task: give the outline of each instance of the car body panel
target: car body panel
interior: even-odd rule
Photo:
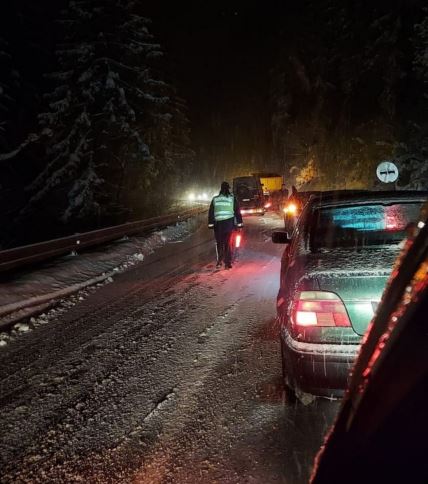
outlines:
[[[343,395],[343,390],[349,382],[349,373],[360,347],[360,344],[323,344],[297,341],[284,327],[281,332],[281,336],[283,343],[283,351],[282,355],[286,363],[285,364],[286,373],[290,376],[291,380],[289,383],[305,392],[312,393],[322,396],[331,397],[338,397]]]
[[[389,270],[384,271],[383,275],[367,272],[363,274],[359,271],[355,271],[342,275],[337,274],[333,277],[323,276],[322,275],[317,278],[319,287],[321,291],[333,292],[339,296],[345,305],[351,324],[355,332],[360,335],[364,334],[381,298],[383,291],[392,268],[392,261]]]

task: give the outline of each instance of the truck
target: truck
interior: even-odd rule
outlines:
[[[284,184],[282,176],[276,173],[264,172],[259,172],[251,174],[255,177],[259,179],[262,186],[265,203],[265,208],[280,209],[283,199],[286,199],[288,195],[288,190],[284,189],[283,184]]]
[[[252,176],[242,176],[233,178],[233,192],[238,201],[242,214],[255,214],[264,215],[265,211],[264,204],[264,199],[262,187],[258,177]]]

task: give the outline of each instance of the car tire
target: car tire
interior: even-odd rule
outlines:
[[[291,404],[295,404],[298,400],[297,398],[295,389],[290,381],[290,377],[287,370],[286,365],[286,359],[284,345],[282,338],[280,338],[281,344],[281,349],[282,371],[282,378],[284,386],[284,390],[287,402]]]

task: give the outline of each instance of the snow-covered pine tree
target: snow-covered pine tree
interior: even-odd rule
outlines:
[[[403,0],[397,0],[395,9],[391,9],[390,2],[344,2],[340,0],[310,0],[302,6],[299,20],[289,25],[284,18],[284,40],[280,59],[273,73],[272,103],[273,107],[272,119],[274,147],[278,158],[283,157],[285,163],[294,168],[294,175],[312,158],[320,178],[320,188],[370,187],[375,179],[375,168],[380,160],[392,158],[406,116],[403,109],[409,96],[407,80],[411,70],[408,60],[411,56],[410,28],[414,7]]]
[[[39,207],[50,208],[50,218],[55,222],[59,220],[78,228],[115,221],[115,214],[123,218],[126,211],[138,214],[151,205],[156,194],[155,186],[165,162],[165,151],[171,136],[171,116],[169,109],[168,87],[151,67],[162,54],[160,47],[154,40],[148,29],[149,21],[141,15],[139,2],[122,0],[76,0],[71,2],[58,21],[61,38],[56,51],[58,69],[48,76],[53,87],[46,97],[48,109],[40,115],[40,123],[44,131],[50,134],[46,149],[46,166],[28,188],[31,200],[22,215],[36,212]]]

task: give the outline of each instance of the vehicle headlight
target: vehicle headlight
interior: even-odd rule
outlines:
[[[285,214],[294,215],[298,214],[297,213],[297,205],[293,203],[290,203],[286,205],[283,210]]]

